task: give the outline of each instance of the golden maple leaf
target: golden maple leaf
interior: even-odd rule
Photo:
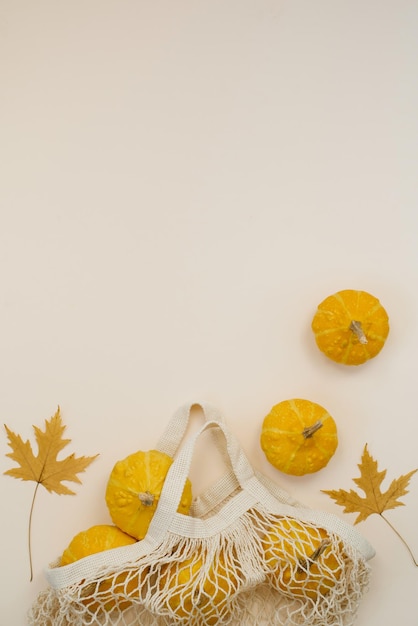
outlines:
[[[393,480],[386,491],[382,491],[381,487],[386,475],[386,470],[378,471],[378,463],[370,454],[365,444],[360,464],[359,463],[360,477],[352,479],[363,492],[364,497],[352,489],[348,491],[343,489],[335,490],[322,490],[325,494],[329,495],[339,506],[343,507],[345,513],[359,513],[354,522],[356,524],[367,519],[371,514],[379,514],[403,542],[409,551],[415,564],[418,565],[408,545],[398,532],[383,514],[384,511],[405,505],[398,499],[408,493],[407,487],[411,478],[418,470],[414,470]]]
[[[59,453],[71,440],[62,438],[65,428],[62,422],[59,406],[57,412],[50,420],[45,420],[45,432],[33,425],[39,453],[35,456],[29,441],[23,441],[20,435],[16,435],[5,425],[10,447],[14,450],[6,455],[18,463],[20,467],[7,470],[5,474],[24,480],[34,481],[42,485],[50,492],[54,492],[61,495],[74,495],[74,491],[63,485],[61,481],[68,481],[82,484],[77,474],[84,471],[96,457],[76,457],[73,453],[61,461],[57,459]]]
[[[59,406],[54,416],[49,420],[45,420],[45,431],[33,425],[38,449],[36,456],[29,441],[23,441],[20,435],[15,434],[5,425],[9,445],[13,451],[5,455],[18,463],[19,467],[13,468],[3,472],[7,475],[23,480],[37,482],[33,496],[29,519],[29,551],[31,574],[31,581],[33,576],[31,553],[31,523],[34,504],[39,484],[49,491],[62,495],[75,495],[75,492],[68,488],[62,481],[82,484],[77,474],[83,472],[97,456],[89,457],[76,457],[74,453],[59,461],[57,457],[62,449],[70,443],[71,439],[63,439],[63,434],[66,426],[62,423],[60,408]]]

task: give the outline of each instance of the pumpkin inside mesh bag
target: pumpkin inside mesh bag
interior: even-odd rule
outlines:
[[[192,404],[177,411],[156,448],[175,458],[168,472],[156,510],[145,537],[131,545],[100,553],[64,567],[50,567],[46,573],[49,584],[32,608],[29,624],[35,626],[85,626],[96,624],[107,626],[166,626],[180,624],[187,626],[239,625],[298,626],[348,626],[354,623],[358,606],[368,584],[370,568],[367,560],[375,554],[368,542],[352,527],[333,515],[305,507],[269,479],[253,469],[238,442],[229,431],[219,413],[209,405],[201,405],[205,424],[183,442],[183,435],[187,427]],[[206,430],[213,434],[212,443],[220,449],[228,462],[228,471],[194,500],[189,516],[179,513],[178,507],[198,440]],[[85,601],[89,589],[92,603],[98,601],[100,580],[113,578],[114,594],[120,599],[111,611],[94,606],[94,612]],[[122,574],[126,576],[121,590],[119,583]],[[120,601],[129,599],[129,606]]]

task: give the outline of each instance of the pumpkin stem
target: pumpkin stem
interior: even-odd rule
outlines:
[[[329,539],[324,539],[309,557],[305,558],[298,558],[299,563],[298,567],[298,571],[305,571],[322,555],[325,550],[331,543]]]
[[[350,325],[349,328],[357,337],[360,343],[363,344],[367,344],[368,342],[367,338],[363,330],[361,322],[353,320]]]
[[[141,502],[144,506],[150,506],[154,503],[155,497],[153,494],[148,491],[144,492],[142,492],[138,493],[138,497]]]
[[[303,432],[302,433],[304,438],[307,439],[313,436],[315,432],[317,432],[323,425],[323,423],[319,420],[316,422],[311,426],[304,428]]]

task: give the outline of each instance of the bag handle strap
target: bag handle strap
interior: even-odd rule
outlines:
[[[202,411],[205,422],[213,421],[224,424],[226,424],[219,410],[215,407],[208,403],[194,402],[189,402],[179,407],[175,412],[169,422],[163,434],[157,443],[156,449],[164,453],[173,458],[179,449],[191,419],[191,412],[194,407],[200,407]]]
[[[177,511],[181,498],[186,480],[189,474],[194,451],[199,438],[205,431],[211,430],[224,436],[215,438],[216,445],[223,444],[227,458],[232,466],[232,470],[240,486],[244,488],[246,483],[254,477],[254,471],[239,443],[227,429],[224,423],[214,420],[207,421],[199,430],[186,441],[170,467],[165,479],[158,505],[148,529],[147,538],[160,539],[170,527],[172,521]]]

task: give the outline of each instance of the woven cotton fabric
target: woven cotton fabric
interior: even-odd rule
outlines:
[[[189,626],[237,625],[294,626],[348,626],[354,623],[359,604],[368,584],[370,572],[368,561],[374,550],[353,528],[332,515],[306,508],[271,482],[253,471],[237,442],[228,432],[223,422],[211,419],[184,447],[167,476],[159,504],[147,536],[136,544],[100,553],[63,567],[58,562],[47,571],[49,586],[38,598],[30,612],[29,626],[166,626],[178,624]],[[176,513],[176,504],[189,468],[197,437],[210,427],[222,433],[232,471],[195,500],[190,517]]]

